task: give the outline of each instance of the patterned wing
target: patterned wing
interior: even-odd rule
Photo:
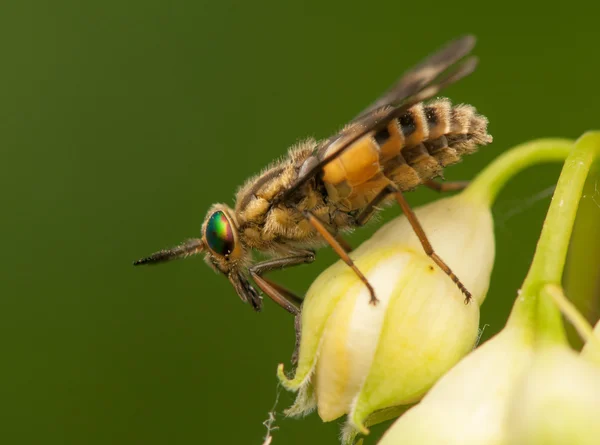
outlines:
[[[473,72],[477,64],[477,60],[474,56],[466,57],[474,47],[475,41],[474,36],[466,36],[449,43],[437,52],[430,56],[406,73],[387,91],[377,100],[362,112],[342,131],[332,137],[321,142],[315,151],[319,161],[305,171],[287,191],[281,196],[280,200],[285,200],[323,168],[328,163],[340,155],[357,140],[372,131],[377,131],[387,126],[390,121],[401,116],[409,108],[415,104],[431,98],[448,86]]]

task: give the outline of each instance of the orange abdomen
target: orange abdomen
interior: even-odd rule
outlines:
[[[346,212],[363,208],[387,185],[391,183],[403,191],[412,189],[425,181],[440,175],[445,166],[458,162],[464,154],[474,152],[478,146],[490,143],[492,139],[487,133],[487,118],[477,114],[473,107],[466,105],[460,105],[453,107],[448,99],[441,99],[427,105],[419,104],[415,105],[399,118],[391,121],[386,128],[366,135],[347,148],[341,155],[323,167],[323,180],[330,200]]]

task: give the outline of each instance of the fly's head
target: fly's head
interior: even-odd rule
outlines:
[[[183,258],[205,252],[205,262],[214,270],[223,274],[227,277],[242,300],[251,304],[254,310],[260,311],[262,307],[262,299],[256,290],[251,285],[245,273],[250,259],[250,254],[240,241],[234,210],[223,204],[214,204],[208,212],[202,225],[201,238],[190,239],[171,249],[165,249],[134,262],[134,265],[149,264],[155,264],[175,259]]]
[[[249,302],[256,311],[260,311],[262,307],[262,298],[251,285],[245,273],[250,258],[250,254],[240,241],[237,222],[234,211],[224,204],[214,204],[208,212],[202,226],[202,239],[207,247],[205,261],[216,271],[223,273],[229,280],[240,297],[245,302]]]

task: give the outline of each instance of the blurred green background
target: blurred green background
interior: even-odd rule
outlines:
[[[199,257],[154,268],[133,269],[131,260],[199,233],[201,221],[212,202],[230,202],[237,187],[302,136],[327,137],[383,91],[403,71],[448,40],[468,32],[476,34],[481,65],[474,75],[445,91],[453,100],[472,103],[489,118],[495,143],[447,171],[447,179],[469,179],[511,145],[539,137],[576,137],[586,130],[600,127],[598,6],[587,11],[570,2],[568,11],[532,3],[440,2],[295,2],[115,1],[3,1],[0,19],[0,126],[3,254],[0,258],[0,407],[0,444],[167,444],[222,443],[260,444],[277,391],[276,363],[289,361],[294,341],[291,317],[268,300],[261,315],[242,304],[226,280],[210,271]],[[522,172],[501,194],[496,206],[497,259],[490,292],[481,312],[485,339],[502,328],[532,254],[560,165],[548,165]],[[278,418],[273,444],[336,443],[340,421],[323,425],[315,414],[302,421]],[[303,293],[317,274],[336,259],[326,248],[313,265],[284,272],[278,276],[290,287]],[[435,193],[423,189],[409,196],[415,206],[436,198]],[[377,229],[375,225],[354,234],[354,245]],[[281,393],[277,412],[288,406],[293,397]],[[384,213],[388,219],[400,213],[394,207]],[[369,443],[384,430],[375,427]]]

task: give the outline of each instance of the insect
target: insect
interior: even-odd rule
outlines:
[[[472,296],[445,262],[435,252],[417,218],[402,194],[422,184],[441,190],[460,188],[460,184],[441,184],[430,181],[442,173],[444,168],[493,140],[487,132],[487,120],[470,105],[452,105],[448,99],[440,98],[424,104],[445,87],[472,73],[477,63],[476,58],[469,55],[475,44],[474,36],[466,36],[449,43],[403,75],[392,87],[337,134],[325,140],[307,139],[292,147],[286,156],[246,182],[238,191],[234,208],[217,203],[210,208],[202,225],[200,238],[190,239],[176,247],[158,252],[136,261],[135,265],[159,263],[204,252],[206,262],[216,271],[225,275],[243,301],[248,302],[259,312],[262,307],[262,298],[250,281],[254,282],[260,290],[292,314],[298,314],[302,299],[265,276],[269,271],[314,262],[316,248],[329,244],[370,290],[370,304],[376,304],[378,300],[373,288],[348,255],[349,248],[340,235],[363,225],[379,210],[379,204],[396,200],[409,220],[426,253],[456,284],[463,293],[466,304]],[[270,254],[270,259],[259,262],[253,260],[253,251]]]

